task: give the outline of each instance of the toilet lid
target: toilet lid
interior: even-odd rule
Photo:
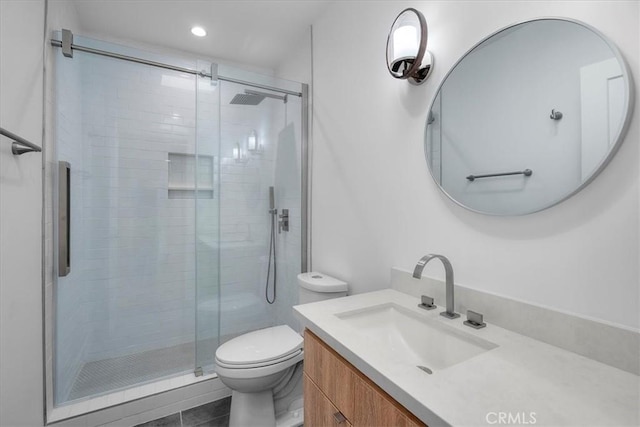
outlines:
[[[303,338],[289,327],[290,326],[282,325],[250,332],[235,338],[221,345],[216,352],[216,357],[219,361],[229,365],[246,365],[266,362],[277,359],[295,352],[302,348],[303,342]]]

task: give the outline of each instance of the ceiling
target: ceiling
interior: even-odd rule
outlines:
[[[82,28],[87,34],[162,46],[192,53],[205,58],[213,58],[273,69],[277,68],[279,63],[291,50],[299,47],[301,42],[307,39],[309,27],[331,2],[315,0],[290,0],[286,1],[252,0],[218,1],[212,0],[75,0],[74,2]],[[193,36],[189,30],[195,25],[205,28],[209,34],[202,38]]]

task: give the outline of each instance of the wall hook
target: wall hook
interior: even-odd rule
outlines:
[[[563,115],[561,112],[557,111],[554,109],[552,109],[552,111],[550,115],[550,118],[553,120],[558,120],[562,119]]]

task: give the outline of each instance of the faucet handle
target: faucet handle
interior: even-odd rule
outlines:
[[[434,303],[434,298],[425,295],[421,295],[421,304],[418,304],[418,307],[427,310],[431,310],[437,308],[437,307]]]
[[[465,325],[471,327],[475,329],[485,328],[487,323],[483,322],[483,315],[480,313],[475,312],[471,310],[467,310],[467,320],[462,323]]]

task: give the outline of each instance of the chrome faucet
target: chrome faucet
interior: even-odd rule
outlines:
[[[435,258],[440,259],[444,266],[445,270],[446,296],[446,311],[439,314],[450,319],[458,318],[460,315],[454,311],[454,281],[453,268],[449,260],[445,256],[436,254],[428,254],[421,258],[416,265],[412,276],[417,279],[421,278],[424,267],[429,261]]]

